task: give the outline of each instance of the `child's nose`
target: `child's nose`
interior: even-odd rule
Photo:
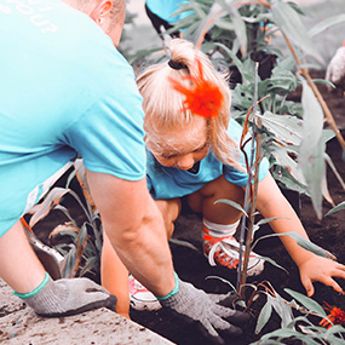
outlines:
[[[194,158],[192,153],[190,154],[188,154],[181,157],[180,158],[177,163],[177,167],[182,170],[188,170],[192,168],[195,162],[194,163]]]

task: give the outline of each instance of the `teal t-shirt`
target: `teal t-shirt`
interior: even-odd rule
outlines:
[[[150,10],[152,12],[167,22],[171,24],[173,24],[184,17],[181,13],[181,15],[175,15],[175,13],[184,3],[188,3],[188,1],[186,0],[146,0],[146,4],[147,6]]]
[[[28,209],[40,198],[43,182],[59,170],[72,159],[79,155],[84,159],[84,163],[89,170],[113,175],[119,178],[129,180],[139,180],[146,176],[146,155],[144,142],[142,100],[136,86],[132,69],[121,54],[116,50],[111,40],[89,17],[58,0],[39,0],[31,1],[17,0],[1,2],[0,9],[0,157],[0,236],[4,234],[19,218]]]
[[[225,165],[216,158],[211,150],[206,157],[200,161],[199,169],[196,173],[175,168],[162,167],[150,152],[148,152],[147,175],[147,179],[148,187],[153,198],[157,200],[162,199],[167,199],[180,198],[193,193],[201,189],[206,184],[222,176],[230,183],[241,187],[245,187],[248,180],[248,176],[246,172],[240,171],[233,167]],[[235,120],[231,120],[228,129],[228,134],[235,143],[239,145],[242,133],[242,128]],[[268,160],[264,158],[260,163],[259,174],[260,181],[269,173],[269,164]],[[238,151],[238,161],[245,169],[245,158],[242,152]],[[250,158],[250,143],[246,147],[246,153]]]

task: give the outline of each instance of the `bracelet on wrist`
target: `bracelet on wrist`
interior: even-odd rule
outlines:
[[[179,292],[179,280],[177,275],[175,271],[174,274],[175,285],[174,288],[168,294],[164,296],[155,296],[159,301],[163,301],[166,300],[175,295]]]
[[[49,274],[46,272],[43,280],[42,281],[35,289],[30,292],[26,293],[21,293],[14,291],[13,294],[18,297],[22,299],[27,299],[36,295],[46,286],[50,278]]]

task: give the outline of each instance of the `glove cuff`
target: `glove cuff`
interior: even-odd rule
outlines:
[[[192,296],[195,298],[200,290],[195,289],[190,283],[187,283],[180,280],[178,280],[178,284],[179,288],[176,292],[175,294],[171,294],[170,296],[163,300],[160,300],[161,305],[168,308],[172,309],[176,309],[177,306],[184,306],[181,308],[184,308],[188,306],[190,306],[190,300]]]
[[[46,271],[44,278],[40,284],[33,290],[31,292],[25,293],[21,293],[14,291],[13,294],[18,297],[25,300],[26,299],[36,296],[48,283],[50,281],[50,277],[48,273]]]
[[[154,296],[160,301],[164,301],[176,295],[179,291],[179,279],[175,271],[174,274],[175,286],[172,291],[170,291],[167,295],[163,296]]]

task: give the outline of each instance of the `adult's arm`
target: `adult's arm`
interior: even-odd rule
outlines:
[[[87,175],[91,193],[96,205],[100,212],[104,229],[111,243],[121,259],[131,273],[145,286],[156,295],[164,296],[175,288],[172,261],[162,217],[156,205],[148,192],[145,179],[137,181],[129,181],[117,178],[112,175],[87,171]]]

